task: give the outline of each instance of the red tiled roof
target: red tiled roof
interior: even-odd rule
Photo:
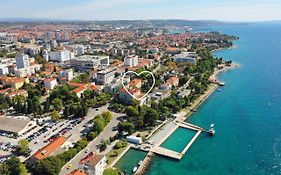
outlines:
[[[64,143],[65,143],[67,139],[64,137],[59,137],[56,139],[55,140],[44,147],[38,150],[33,156],[34,157],[38,160],[40,160],[48,157],[49,156],[55,151]]]
[[[67,175],[88,175],[82,170],[75,170],[70,173]]]

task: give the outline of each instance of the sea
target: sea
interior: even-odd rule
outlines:
[[[159,156],[155,156],[146,174],[151,175],[226,175],[276,175],[281,174],[281,23],[268,22],[267,23],[235,24],[203,27],[199,30],[212,31],[217,31],[231,35],[238,36],[239,40],[235,41],[232,49],[221,50],[213,53],[215,56],[222,57],[226,60],[231,60],[239,64],[239,68],[234,69],[220,74],[218,78],[226,83],[226,85],[213,93],[198,109],[198,111],[189,117],[187,121],[208,129],[211,123],[215,124],[216,133],[213,137],[202,133],[180,161]],[[169,138],[169,147],[178,147],[177,140],[180,138],[190,137],[183,132],[182,135],[174,134]],[[175,142],[170,140],[175,139]],[[123,160],[124,163],[128,162]]]

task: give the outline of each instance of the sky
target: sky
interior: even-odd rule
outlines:
[[[210,20],[233,21],[264,21],[281,20],[281,0],[0,0],[0,18],[28,18],[77,20],[100,20],[147,19],[176,19],[199,20]]]

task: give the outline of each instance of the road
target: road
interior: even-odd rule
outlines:
[[[91,151],[97,152],[97,154],[99,154],[99,150],[97,150],[97,146],[99,145],[102,140],[108,140],[109,138],[114,136],[117,132],[118,131],[114,131],[114,128],[117,127],[119,120],[119,118],[123,116],[124,115],[111,112],[113,113],[113,117],[112,119],[101,133],[92,141],[87,145],[87,147],[82,150],[72,159],[61,169],[60,175],[66,175],[75,170],[76,169],[78,169],[80,160],[87,156]],[[102,113],[103,111],[107,111],[107,109],[101,109],[103,110],[96,111],[95,115]],[[68,169],[66,168],[70,165],[73,165]],[[88,152],[86,152],[86,150],[91,150]]]

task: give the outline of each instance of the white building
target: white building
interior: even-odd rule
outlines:
[[[138,65],[138,56],[136,55],[130,55],[132,56],[128,56],[124,58],[124,64],[125,66],[134,67]]]
[[[89,153],[92,155],[83,160],[82,158],[80,168],[84,170],[86,174],[93,175],[103,175],[103,172],[106,167],[106,157],[103,155],[94,155],[93,153]]]
[[[180,54],[178,54],[173,57],[173,61],[179,63],[183,63],[188,62],[193,64],[197,64],[196,63],[198,57],[196,53],[194,52],[183,52]]]
[[[55,61],[60,62],[64,62],[68,61],[73,58],[73,54],[68,50],[63,50],[55,52],[50,52],[49,57],[50,58],[45,58],[45,60]]]
[[[131,136],[127,136],[127,138],[126,138],[128,142],[135,144],[141,144],[142,142],[142,138],[141,137],[137,137],[132,135]]]
[[[9,73],[9,71],[8,67],[4,65],[0,65],[0,75],[5,75]]]
[[[66,70],[62,70],[59,74],[58,76],[59,78],[63,78],[63,77],[67,79],[68,81],[72,80],[74,76],[73,71],[72,69],[64,69]]]
[[[56,79],[54,78],[50,78],[48,79],[44,79],[44,86],[48,89],[54,89],[57,85],[58,84]]]
[[[81,45],[77,47],[76,52],[77,50],[77,55],[80,56],[84,55],[85,50],[84,52],[84,46]]]
[[[34,121],[32,121],[28,118],[23,117],[19,116],[16,118],[14,118],[2,116],[0,118],[0,132],[3,132],[9,134],[16,134],[20,135],[29,130],[33,127],[36,126],[36,122]]]
[[[41,65],[39,64],[32,64],[34,65],[24,68],[22,68],[14,70],[14,74],[18,77],[26,77],[31,75],[35,73],[35,72],[40,70],[41,69]]]
[[[88,55],[84,55],[70,60],[70,64],[72,68],[73,68],[77,71],[88,71],[101,66],[109,66],[109,56],[98,56]]]
[[[30,65],[29,56],[25,54],[19,54],[21,55],[17,55],[16,58],[16,65],[18,69],[23,68],[30,67]]]
[[[110,83],[114,80],[115,76],[115,75],[117,68],[110,68],[108,69],[107,69],[97,72],[97,83],[100,84],[104,84],[102,85]]]

